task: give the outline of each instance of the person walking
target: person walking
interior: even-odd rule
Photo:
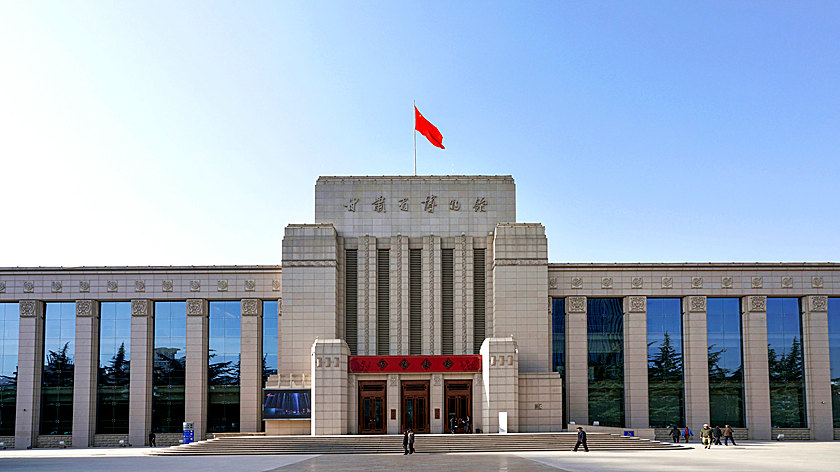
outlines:
[[[415,439],[415,434],[413,430],[414,429],[409,429],[409,454],[411,454],[415,453],[415,447],[414,449]]]
[[[152,430],[149,434],[149,446],[152,447],[156,447],[156,436],[154,432]]]
[[[407,428],[404,432],[403,444],[404,450],[404,455],[408,455],[409,453],[409,431]]]
[[[704,424],[703,428],[701,431],[701,440],[703,445],[705,449],[710,449],[712,444],[713,431],[708,424]]]
[[[456,419],[454,414],[452,414],[449,421],[450,431],[451,434],[455,434],[456,430]]]
[[[675,426],[673,426],[670,432],[670,436],[671,436],[674,443],[679,443],[680,441],[680,436],[681,434],[679,429]]]
[[[471,420],[469,416],[466,416],[465,423],[465,434],[467,434],[471,433]]]
[[[687,427],[685,427],[682,434],[684,438],[686,443],[690,442],[689,441],[689,438],[694,435],[693,434],[692,431]]]
[[[722,431],[720,427],[716,425],[713,431],[714,440],[714,444],[717,445],[721,445],[721,441]]]
[[[734,433],[732,428],[728,424],[723,428],[722,433],[723,437],[725,446],[728,446],[728,442],[731,440],[734,446],[736,445],[733,434]]]
[[[577,441],[573,450],[575,452],[577,452],[580,445],[583,445],[585,452],[590,452],[587,445],[586,434],[582,427],[577,427]]]

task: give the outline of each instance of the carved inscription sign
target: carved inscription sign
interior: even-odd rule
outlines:
[[[438,203],[439,196],[434,194],[430,194],[418,202],[421,210],[427,213],[434,214]],[[369,202],[373,212],[381,214],[387,213],[387,198],[381,195]],[[476,197],[472,208],[475,213],[486,213],[488,208],[488,202],[485,196]],[[355,197],[343,201],[343,208],[348,212],[355,213],[361,211],[358,206],[360,199]],[[396,206],[400,211],[409,212],[411,199],[408,196],[397,200]],[[461,210],[461,204],[460,199],[456,198],[448,199],[448,208],[450,211],[457,212]]]

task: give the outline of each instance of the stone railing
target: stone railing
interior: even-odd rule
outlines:
[[[0,442],[4,443],[4,447],[7,449],[14,449],[15,443],[15,437],[13,436],[0,436]]]
[[[64,441],[64,447],[72,447],[72,435],[39,435],[36,442],[36,447],[41,448],[56,448],[60,447],[60,441]]]
[[[123,440],[126,447],[129,446],[128,435],[126,434],[96,434],[94,437],[94,447],[120,447],[119,441]]]
[[[779,434],[784,434],[784,440],[810,440],[810,430],[807,428],[771,428],[771,439],[776,440]]]

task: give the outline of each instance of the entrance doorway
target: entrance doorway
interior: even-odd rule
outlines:
[[[359,434],[386,434],[386,381],[359,381],[358,385],[359,397]]]
[[[468,380],[444,380],[444,386],[445,412],[444,433],[470,433],[473,426],[472,404],[471,393],[472,381]],[[465,424],[468,416],[470,419],[470,425]]]
[[[401,381],[401,402],[402,408],[401,431],[411,428],[416,433],[429,433],[429,381]]]

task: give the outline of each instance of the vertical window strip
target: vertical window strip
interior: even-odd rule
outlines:
[[[474,249],[473,268],[473,329],[473,353],[478,354],[483,343],[486,337],[486,316],[485,312],[486,300],[486,289],[485,285],[486,277],[486,268],[485,261],[486,249]]]
[[[348,345],[351,355],[356,355],[358,351],[358,253],[356,249],[347,249],[345,252],[345,340]]]
[[[72,433],[73,383],[75,347],[75,302],[48,302],[45,309],[44,342],[44,359],[42,375],[41,409],[40,416],[40,435],[68,435]]]
[[[186,355],[186,301],[169,301],[167,302],[155,302],[154,319],[154,350],[152,416],[152,430],[157,433],[178,433],[182,431],[185,414],[185,377]]]
[[[744,405],[743,363],[740,302],[738,298],[711,298],[707,298],[707,332],[710,410],[710,421],[712,425],[738,427],[745,427]]]
[[[788,428],[807,428],[805,395],[801,316],[798,298],[767,298],[767,306],[768,358],[771,412],[771,423],[773,427]]]
[[[587,303],[587,333],[589,385],[589,421],[599,421],[602,426],[624,427],[624,403],[623,340],[623,322],[621,298],[588,298]]]
[[[834,428],[840,428],[840,298],[828,298],[828,333],[829,337],[830,373],[831,392],[833,415],[833,422]]]
[[[409,355],[422,355],[422,250],[413,249],[409,251]]]
[[[649,387],[649,422],[652,427],[663,428],[685,425],[684,384],[681,299],[677,298],[664,299],[648,298],[647,303],[648,383]]]
[[[241,328],[241,301],[210,301],[209,306],[209,335],[208,346],[209,350],[208,365],[208,433],[239,432],[240,404]]]
[[[447,355],[453,354],[454,338],[454,249],[442,249],[441,254],[441,341],[442,354]]]
[[[377,316],[377,343],[376,350],[378,355],[389,355],[390,351],[389,347],[390,333],[390,310],[389,306],[390,296],[390,257],[388,249],[377,250]]]
[[[19,303],[0,303],[0,436],[14,436],[15,432],[16,402],[18,359],[19,313]]]
[[[100,306],[99,366],[98,373],[96,434],[127,434],[129,421],[130,348],[131,314],[130,302],[102,302]]]

